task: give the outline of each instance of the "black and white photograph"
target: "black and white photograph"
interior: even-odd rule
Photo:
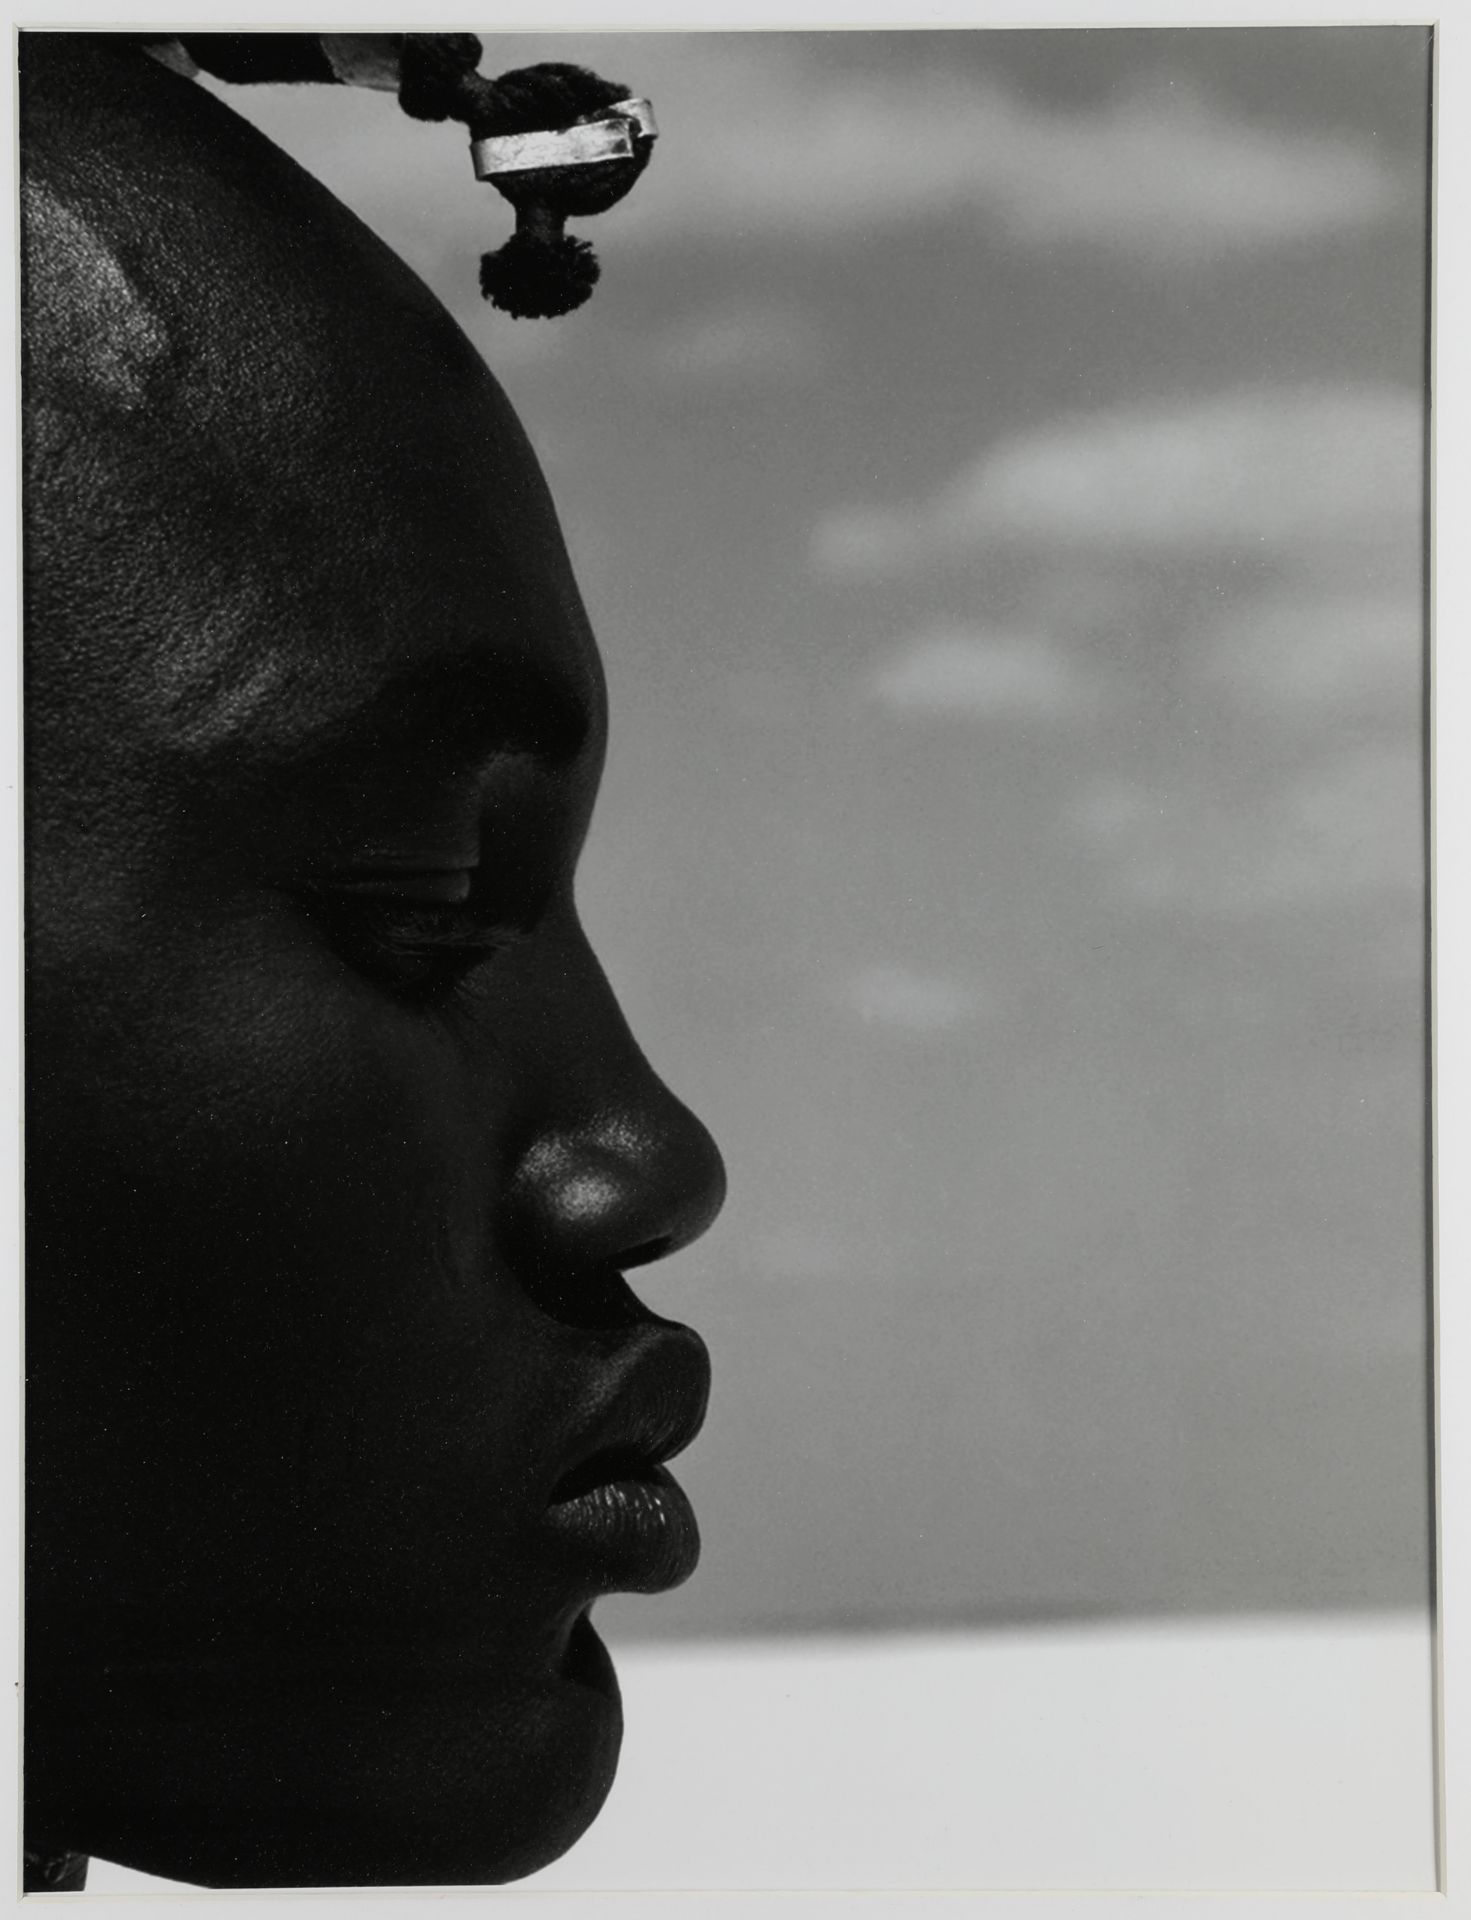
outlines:
[[[1432,1045],[1432,662],[1450,644],[1432,595],[1438,33],[1421,23],[425,32],[265,22],[255,28],[18,25],[17,96],[24,1029],[23,1541],[18,1821],[26,1899],[516,1887],[578,1917],[640,1890],[693,1917],[704,1894],[1131,1892],[1430,1894],[1442,1885]]]

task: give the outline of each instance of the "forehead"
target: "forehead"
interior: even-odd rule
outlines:
[[[299,756],[356,728],[477,726],[558,738],[602,725],[602,674],[547,489],[518,420],[475,350],[423,284],[317,184],[199,89],[142,61],[126,68],[101,56],[68,65],[64,88],[35,81],[27,122],[28,173],[62,223],[34,221],[26,424],[39,481],[29,486],[33,604],[65,606],[73,643],[54,648],[69,698],[132,692],[138,737],[194,755]],[[96,287],[98,259],[127,296],[125,319],[147,319],[146,404],[86,370],[70,339],[85,323],[112,345],[121,337],[119,305],[66,304],[69,284]],[[34,316],[54,309],[68,324],[46,330]]]
[[[179,354],[183,372],[170,411],[169,446],[140,466],[156,480],[161,520],[175,535],[159,564],[172,573],[185,616],[166,622],[157,656],[160,718],[206,742],[287,754],[338,734],[360,716],[371,728],[389,719],[494,719],[498,699],[508,728],[544,725],[561,736],[579,710],[588,729],[602,718],[602,673],[551,499],[520,421],[466,337],[395,261],[326,258],[287,301],[267,289],[231,333],[222,322],[211,331],[208,361]],[[195,578],[177,579],[181,560]]]
[[[418,742],[460,753],[506,746],[564,758],[601,729],[605,696],[600,665],[555,516],[533,456],[507,404],[483,373],[435,366],[421,355],[395,353],[385,343],[377,387],[358,368],[349,407],[323,405],[320,390],[279,438],[274,460],[247,435],[236,474],[214,480],[187,507],[182,551],[194,555],[198,577],[185,583],[177,615],[160,626],[145,696],[169,744],[196,754],[216,751],[290,760],[354,746],[400,752]]]

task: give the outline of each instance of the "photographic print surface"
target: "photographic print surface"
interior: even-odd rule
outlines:
[[[510,226],[443,128],[404,123],[381,93],[206,83],[320,178],[429,282],[505,386],[545,467],[611,686],[609,767],[578,880],[583,919],[644,1049],[719,1140],[732,1179],[720,1225],[640,1288],[709,1341],[716,1385],[704,1434],[680,1467],[705,1539],[698,1576],[669,1594],[599,1603],[629,1703],[625,1776],[589,1839],[543,1877],[548,1885],[1414,1885],[1433,1880],[1428,1614],[1431,1586],[1426,1076],[1426,458],[1431,34],[1396,28],[487,36],[487,71],[572,58],[653,100],[661,136],[640,190],[594,225],[604,275],[591,305],[557,322],[512,321],[481,302],[475,262]],[[653,1838],[684,1715],[733,1772]],[[830,1771],[855,1752],[853,1783],[806,1808],[766,1741]],[[1336,1808],[1296,1803],[1284,1781],[1342,1763]],[[1181,1773],[1218,1822],[1160,1818]],[[751,1791],[753,1816],[735,1832],[724,1796]],[[968,1817],[984,1782],[1005,1818]]]

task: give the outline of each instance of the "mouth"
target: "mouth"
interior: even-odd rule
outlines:
[[[659,1464],[628,1470],[550,1503],[547,1525],[565,1547],[571,1548],[596,1576],[599,1591],[660,1593],[685,1581],[695,1569],[700,1549],[698,1527],[690,1500],[672,1476]]]
[[[708,1395],[709,1365],[703,1344],[689,1329],[664,1324],[643,1330],[632,1354],[619,1366],[600,1418],[585,1433],[549,1493],[543,1523],[563,1558],[574,1563],[593,1592],[662,1592],[683,1582],[694,1570],[700,1551],[699,1529],[689,1499],[664,1464],[691,1443],[702,1424]]]

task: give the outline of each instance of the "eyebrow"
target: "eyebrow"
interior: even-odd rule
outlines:
[[[576,757],[591,733],[594,715],[589,699],[568,677],[542,662],[503,658],[489,662],[482,652],[461,655],[443,655],[393,675],[335,721],[314,743],[312,757],[342,751],[398,752],[411,757],[432,756],[438,763],[469,766],[501,754],[525,754],[557,766]]]

